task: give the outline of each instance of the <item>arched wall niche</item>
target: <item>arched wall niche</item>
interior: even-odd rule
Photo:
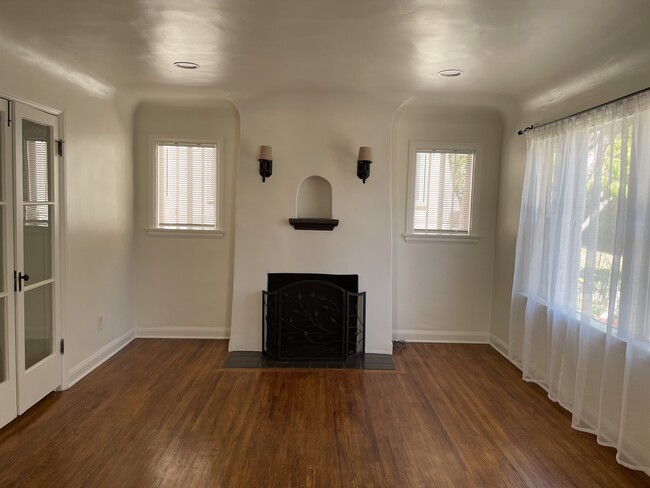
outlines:
[[[320,176],[314,175],[303,180],[298,189],[297,200],[297,217],[303,219],[332,219],[332,190],[331,185],[328,180]]]
[[[296,210],[297,218],[290,218],[289,223],[297,230],[310,230],[331,231],[338,225],[339,221],[332,218],[332,190],[330,182],[322,177],[314,175],[307,178],[299,185],[297,194],[296,205]]]

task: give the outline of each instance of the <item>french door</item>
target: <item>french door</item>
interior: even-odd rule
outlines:
[[[23,413],[46,395],[61,385],[60,317],[59,248],[58,159],[55,150],[59,130],[57,117],[20,103],[12,103],[11,125],[7,124],[8,104],[3,100],[0,109],[5,117],[3,128],[2,198],[0,202],[0,216],[2,236],[2,282],[0,297],[0,313],[3,326],[0,330],[0,362],[5,365],[0,371],[0,425]]]
[[[12,191],[13,140],[12,131],[9,125],[9,103],[5,100],[0,98],[0,426],[4,425],[17,416],[17,391],[15,345],[15,308],[13,286],[12,282],[14,269],[13,256],[13,206]]]

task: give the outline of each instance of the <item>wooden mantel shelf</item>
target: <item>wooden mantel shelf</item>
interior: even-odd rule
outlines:
[[[297,230],[310,230],[331,231],[338,225],[339,221],[338,219],[319,218],[290,218],[289,223]]]

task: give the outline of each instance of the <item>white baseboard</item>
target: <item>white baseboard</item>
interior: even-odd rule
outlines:
[[[371,354],[393,355],[392,347],[390,350],[382,349],[366,349],[364,353]]]
[[[508,345],[503,340],[493,335],[490,338],[490,345],[501,355],[518,369],[521,371],[522,369],[521,365],[516,364],[508,355]]]
[[[489,343],[490,335],[486,332],[448,331],[405,330],[393,330],[393,339],[401,339],[410,342],[445,343],[472,343],[485,344]]]
[[[68,377],[68,387],[72,386],[122,349],[132,341],[135,337],[135,331],[131,329],[121,336],[107,344],[92,355],[80,363],[69,370]]]
[[[241,345],[243,344],[234,344],[232,340],[229,341],[229,352],[239,352],[243,351],[248,352],[262,352],[261,342],[260,338],[260,343],[254,346],[247,344]]]
[[[494,335],[490,335],[490,345],[491,345],[500,353],[507,358],[508,354],[508,344],[504,341],[498,337]]]
[[[153,327],[151,328],[136,328],[135,333],[137,338],[158,338],[181,339],[230,339],[230,328],[222,327]]]

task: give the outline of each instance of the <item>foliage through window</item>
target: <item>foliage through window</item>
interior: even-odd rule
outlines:
[[[169,142],[159,142],[156,146],[156,169],[157,181],[156,188],[157,196],[156,201],[155,224],[157,228],[163,229],[196,230],[215,230],[217,226],[217,146],[213,144],[196,144]]]
[[[624,255],[615,255],[615,246],[616,226],[619,202],[627,200],[630,169],[632,130],[631,126],[606,134],[601,138],[591,138],[588,145],[588,153],[586,199],[588,203],[585,207],[582,225],[582,240],[579,276],[577,286],[578,311],[590,312],[592,318],[604,324],[607,323],[611,307],[612,328],[618,331],[619,319],[621,276]],[[589,280],[592,292],[585,295],[585,280]],[[595,241],[596,247],[588,250],[588,244]],[[589,209],[598,208],[598,215]]]

